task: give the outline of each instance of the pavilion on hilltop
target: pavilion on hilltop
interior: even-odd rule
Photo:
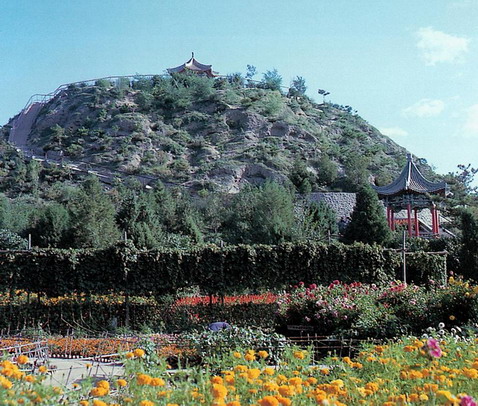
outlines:
[[[411,154],[407,154],[407,162],[401,173],[395,181],[385,186],[373,186],[386,207],[388,224],[391,230],[395,230],[396,225],[405,223],[407,227],[409,236],[420,236],[419,215],[419,211],[425,209],[429,209],[431,216],[431,236],[440,236],[440,218],[438,209],[432,200],[430,195],[438,195],[445,196],[449,193],[447,184],[444,182],[431,182],[424,177],[413,162]],[[404,210],[406,214],[404,219],[397,220],[394,216]]]
[[[191,58],[186,62],[176,67],[167,69],[168,73],[172,74],[173,73],[177,73],[190,72],[202,75],[206,75],[208,77],[214,77],[218,76],[218,72],[214,72],[212,69],[212,65],[207,65],[199,63],[194,57],[194,51]]]

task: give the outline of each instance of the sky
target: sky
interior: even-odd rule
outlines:
[[[456,171],[458,164],[478,165],[478,0],[207,0],[0,0],[0,125],[4,124],[22,109],[32,94],[53,92],[60,84],[115,75],[158,74],[189,59],[193,50],[199,62],[212,65],[220,74],[245,73],[247,64],[257,67],[257,80],[268,70],[277,69],[287,87],[296,75],[305,78],[309,96],[320,102],[319,88],[331,92],[326,101],[353,107],[367,121],[443,174]]]

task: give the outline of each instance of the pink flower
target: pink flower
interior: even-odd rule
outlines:
[[[463,396],[460,401],[460,406],[477,406],[477,404],[474,399],[470,396]]]
[[[432,338],[429,338],[426,343],[425,348],[428,352],[429,356],[433,358],[440,358],[442,355],[442,351],[437,340]]]

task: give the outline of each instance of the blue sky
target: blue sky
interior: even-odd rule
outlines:
[[[276,67],[287,86],[296,75],[305,77],[309,95],[319,101],[317,89],[330,91],[329,101],[352,106],[363,118],[419,157],[425,158],[441,173],[453,172],[459,163],[478,165],[478,0],[271,0],[114,0],[0,0],[0,124],[4,124],[22,108],[32,94],[50,92],[63,83],[115,75],[162,73],[167,68],[184,63],[193,51],[200,62],[210,64],[220,73],[245,72],[247,63],[256,66],[260,74]]]

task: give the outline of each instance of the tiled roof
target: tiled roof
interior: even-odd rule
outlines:
[[[194,57],[194,53],[193,56],[185,63],[176,67],[167,69],[168,73],[179,73],[184,71],[185,70],[189,70],[193,71],[197,73],[202,73],[200,72],[206,73],[209,75],[214,76],[214,72],[212,70],[212,65],[207,65],[199,63]]]
[[[413,162],[410,153],[407,157],[407,163],[398,178],[388,185],[379,187],[374,185],[374,188],[380,196],[390,196],[409,191],[409,192],[424,193],[441,193],[446,194],[448,190],[446,182],[431,182],[424,177]]]

